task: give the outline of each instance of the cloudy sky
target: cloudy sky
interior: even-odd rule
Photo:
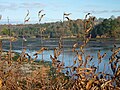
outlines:
[[[2,15],[2,20],[1,18],[0,23],[5,24],[7,24],[7,17],[9,17],[10,21],[10,23],[15,24],[20,24],[24,22],[24,19],[27,13],[27,10],[31,11],[29,15],[30,19],[28,23],[38,23],[38,12],[43,9],[44,11],[40,14],[46,14],[44,18],[42,19],[41,23],[48,22],[53,22],[62,20],[62,16],[64,12],[69,13],[73,13],[70,16],[70,18],[75,20],[76,19],[80,18],[83,19],[86,13],[90,12],[92,15],[97,17],[97,18],[101,17],[104,18],[108,18],[112,15],[116,16],[114,17],[120,16],[120,0],[0,0],[0,15]]]

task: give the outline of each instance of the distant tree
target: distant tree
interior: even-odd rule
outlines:
[[[113,15],[110,17],[113,21],[115,18],[115,16]]]
[[[98,22],[103,22],[104,18],[100,18],[99,17]]]
[[[117,37],[120,36],[116,34],[120,32],[120,28],[119,30],[120,26],[120,22],[118,18],[117,19],[113,17],[115,16],[110,16],[112,17],[108,19],[104,19],[103,22],[100,23],[94,27],[91,33],[93,37],[96,37],[97,35],[101,36],[102,35],[106,35],[110,37]]]
[[[1,32],[3,35],[9,35],[9,29],[8,29],[5,27],[4,27]]]

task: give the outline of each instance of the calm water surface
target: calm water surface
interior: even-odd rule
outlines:
[[[117,47],[120,47],[120,40],[108,39],[98,39],[94,40],[91,40],[84,49],[85,51],[85,56],[90,55],[94,57],[92,61],[88,63],[90,64],[94,64],[96,67],[98,64],[97,54],[98,50],[101,50],[101,54],[107,53],[106,57],[102,59],[102,63],[100,63],[100,71],[102,71],[104,67],[104,63],[106,66],[105,65],[106,70],[104,71],[109,72],[111,72],[111,70],[109,70],[109,63],[108,65],[109,58],[111,55],[112,54],[111,49],[112,49],[114,44],[116,44]],[[27,49],[27,53],[29,53],[29,55],[33,56],[34,53],[41,48],[41,46],[47,47],[48,49],[48,50],[43,52],[43,59],[46,61],[51,61],[50,56],[51,54],[53,57],[53,49],[56,47],[58,47],[58,41],[60,40],[56,39],[42,40],[43,43],[41,45],[41,41],[40,38],[36,38],[38,39],[27,39],[26,43],[25,41],[24,44],[24,45]],[[69,40],[71,39],[65,39],[64,42],[64,60],[63,57],[63,52],[58,58],[61,62],[63,58],[64,61],[66,66],[68,65],[72,65],[73,64],[73,60],[74,60],[78,59],[75,57],[75,53],[73,52],[72,51],[72,45],[77,42],[78,42],[80,46],[82,43],[82,41],[73,39]],[[12,43],[12,50],[16,52],[19,52],[20,53],[22,49],[22,41],[21,39],[17,41]],[[9,50],[9,41],[3,41],[3,49],[8,50]],[[39,55],[38,58],[38,60],[41,60],[42,59],[42,55]]]

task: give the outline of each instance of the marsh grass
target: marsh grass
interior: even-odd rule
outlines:
[[[16,56],[16,57],[12,57],[12,61],[11,59],[10,61],[8,57],[9,56],[9,52],[3,56],[1,56],[0,65],[0,89],[3,90],[120,90],[120,65],[119,67],[120,61],[120,56],[118,55],[120,51],[120,48],[116,47],[116,45],[114,45],[112,50],[112,54],[109,59],[109,63],[106,65],[104,65],[104,70],[99,72],[100,64],[105,56],[106,58],[107,53],[101,54],[101,53],[100,49],[96,54],[98,58],[97,59],[98,64],[97,65],[91,64],[93,65],[88,64],[93,60],[94,57],[89,54],[87,55],[84,49],[91,38],[90,32],[94,26],[94,17],[89,17],[90,13],[89,13],[85,16],[85,20],[83,20],[85,34],[84,32],[83,41],[83,43],[79,44],[80,43],[75,43],[71,49],[77,58],[78,59],[74,59],[70,62],[73,62],[73,65],[71,65],[65,66],[65,61],[61,60],[58,59],[60,55],[64,53],[63,45],[62,41],[64,39],[60,37],[58,47],[57,46],[54,50],[54,55],[50,55],[51,62],[37,62],[38,55],[47,50],[44,46],[34,54],[35,58],[31,58],[31,56],[27,53],[26,52],[26,48],[24,48],[21,54]],[[110,66],[109,67],[112,71],[112,73],[105,73],[106,66]],[[15,58],[16,60],[15,62],[13,59]],[[77,47],[78,48],[80,49],[78,51]]]

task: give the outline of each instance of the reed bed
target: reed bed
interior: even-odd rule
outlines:
[[[100,49],[96,54],[98,58],[96,61],[99,63],[97,65],[91,64],[93,65],[88,64],[93,60],[94,57],[90,55],[86,55],[84,49],[91,38],[90,32],[94,26],[94,21],[95,17],[89,17],[90,13],[89,13],[85,16],[85,20],[83,21],[84,27],[84,31],[83,44],[75,43],[71,49],[75,53],[75,57],[78,59],[74,59],[70,62],[73,62],[73,65],[69,66],[65,66],[65,64],[64,60],[60,60],[58,59],[61,54],[63,55],[64,53],[63,39],[64,38],[60,37],[59,42],[59,46],[54,49],[54,56],[50,55],[51,63],[52,64],[47,64],[46,65],[44,61],[35,62],[37,59],[39,54],[43,52],[49,48],[47,48],[43,47],[34,54],[35,58],[31,58],[31,56],[27,53],[26,52],[26,48],[23,48],[23,50],[21,54],[15,59],[17,60],[13,60],[14,56],[12,56],[12,54],[8,52],[7,54],[1,56],[0,59],[0,90],[120,90],[120,56],[118,55],[120,52],[120,48],[115,45],[113,47],[112,51],[112,55],[110,56],[108,65],[112,72],[113,73],[105,73],[106,65],[104,65],[104,69],[101,73],[101,71],[99,71],[101,60],[106,57],[107,53],[101,54],[101,53]],[[2,41],[0,44],[0,54],[2,54]],[[11,56],[11,59],[9,59],[9,56]],[[78,51],[77,47],[78,48],[80,49]]]

